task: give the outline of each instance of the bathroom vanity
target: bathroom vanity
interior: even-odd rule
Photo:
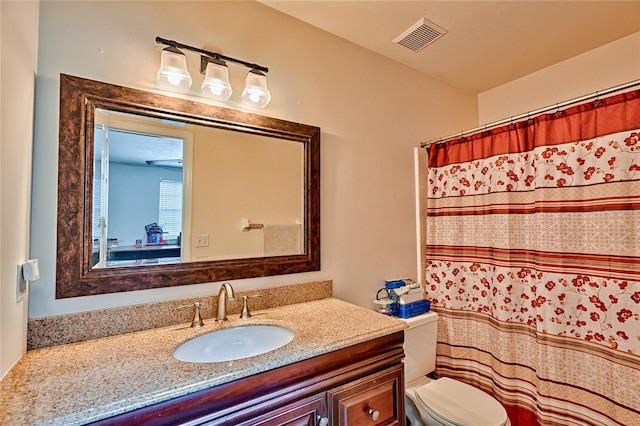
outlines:
[[[235,315],[222,325],[206,318],[205,325],[197,329],[184,324],[105,338],[29,351],[0,383],[0,424],[42,424],[63,425],[100,424],[104,425],[137,424],[285,425],[385,425],[404,424],[403,331],[406,327],[405,322],[332,298],[327,298],[305,303],[258,311],[250,319],[242,320]],[[293,330],[295,337],[289,344],[264,354],[234,361],[207,363],[190,363],[179,361],[171,355],[177,346],[194,337],[223,328],[250,325],[275,325]]]
[[[154,425],[181,424],[188,421],[190,425],[206,424],[243,426],[262,425],[400,425],[404,415],[402,348],[403,331],[379,338],[215,387],[97,422],[100,425],[126,425],[137,424]]]

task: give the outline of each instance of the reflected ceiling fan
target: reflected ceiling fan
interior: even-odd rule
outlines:
[[[147,160],[145,161],[147,165],[154,166],[166,167],[175,168],[182,168],[183,166],[183,159],[179,158],[181,159],[171,159],[151,160]]]

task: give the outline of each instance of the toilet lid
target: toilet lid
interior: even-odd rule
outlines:
[[[463,425],[501,426],[507,423],[508,417],[505,409],[499,402],[485,392],[464,383],[448,378],[441,378],[414,390],[417,401],[423,409],[433,416],[441,420],[446,424]]]

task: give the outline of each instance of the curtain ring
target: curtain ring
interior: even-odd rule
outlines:
[[[527,124],[529,125],[533,124],[534,120],[530,115],[531,113],[529,110],[527,113]]]
[[[564,114],[563,111],[560,110],[559,103],[557,103],[556,108],[556,112],[554,113],[554,117],[557,118],[561,117]]]
[[[600,98],[599,100],[599,91],[596,91],[596,98],[593,102],[593,106],[596,107],[597,107],[603,104],[603,102]]]

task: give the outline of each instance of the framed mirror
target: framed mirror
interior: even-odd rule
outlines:
[[[56,298],[72,297],[320,270],[320,129],[316,127],[61,74],[60,93]]]

